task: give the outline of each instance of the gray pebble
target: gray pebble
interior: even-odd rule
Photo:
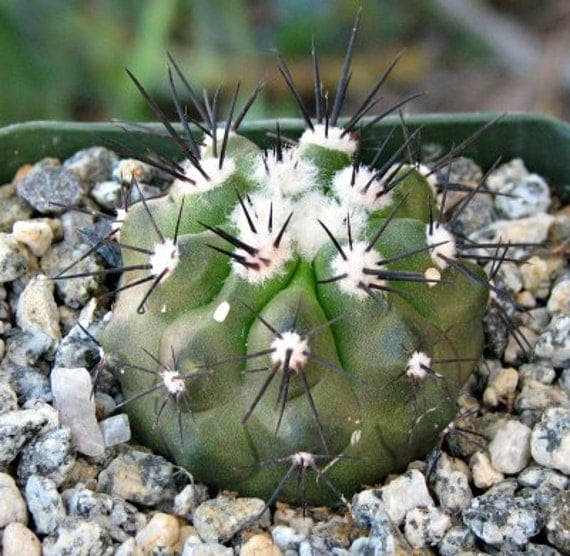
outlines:
[[[520,381],[523,385],[528,381],[536,381],[548,385],[552,384],[556,378],[556,372],[552,366],[543,361],[538,362],[526,363],[519,367],[518,372]]]
[[[0,233],[0,283],[10,282],[23,275],[27,272],[29,264],[29,257],[24,247],[16,241],[12,234],[4,233]]]
[[[476,538],[473,534],[467,527],[461,525],[457,525],[448,529],[438,546],[439,552],[441,556],[456,556],[465,554],[468,552],[476,550]]]
[[[448,515],[441,509],[432,506],[430,507],[417,507],[407,512],[404,525],[404,532],[407,540],[413,548],[421,548],[438,544],[442,539],[445,533],[451,526],[451,521]]]
[[[43,541],[43,556],[60,556],[64,555],[83,556],[111,556],[114,551],[110,537],[100,525],[92,521],[86,521],[80,518],[72,517],[66,517],[61,523],[57,530]]]
[[[69,210],[60,216],[63,232],[64,242],[69,245],[75,245],[85,243],[90,243],[90,236],[95,233],[94,220],[93,215],[75,210]]]
[[[265,502],[257,498],[231,498],[221,495],[216,498],[203,503],[194,511],[193,524],[200,537],[207,542],[226,542],[244,527],[257,521],[265,506]],[[265,518],[268,513],[264,513]]]
[[[116,181],[102,181],[96,184],[91,191],[91,195],[100,207],[104,209],[111,210],[121,206],[121,185]]]
[[[48,422],[45,416],[41,413],[32,409],[26,410],[18,410],[10,411],[0,415],[0,466],[5,466],[12,462],[17,456],[25,444],[27,442],[36,436]]]
[[[0,415],[17,409],[18,407],[17,402],[17,398],[16,394],[9,384],[5,382],[0,382]]]
[[[42,272],[53,278],[61,271],[73,264],[75,265],[63,275],[75,274],[92,273],[100,271],[103,267],[96,257],[90,257],[80,260],[83,255],[88,251],[89,247],[84,244],[73,247],[61,242],[51,247],[42,258],[41,263]],[[100,288],[103,280],[102,276],[91,275],[78,278],[62,279],[56,280],[56,287],[58,294],[67,306],[76,309],[83,307],[96,293]]]
[[[50,478],[58,487],[65,481],[74,465],[76,460],[70,430],[66,427],[58,427],[38,436],[22,449],[17,472],[19,484],[25,484],[32,475]]]
[[[70,428],[76,450],[86,455],[93,457],[103,455],[105,448],[104,440],[95,415],[95,402],[92,396],[92,385],[90,373],[84,368],[71,369],[58,367],[53,369],[50,376],[52,390],[54,398],[54,405],[59,411],[62,425]]]
[[[173,477],[175,469],[168,461],[157,455],[129,448],[115,458],[111,462],[100,474],[98,480],[98,490],[144,506],[155,506],[161,502],[172,500],[176,494],[176,490]]]
[[[43,214],[60,214],[66,209],[61,207],[79,206],[83,195],[83,190],[80,181],[74,173],[53,159],[46,159],[36,164],[32,168],[17,184],[17,192],[19,196],[27,201],[34,209]]]
[[[555,485],[559,490],[563,490],[569,486],[570,486],[570,478],[552,469],[536,465],[531,465],[520,473],[517,478],[518,482],[523,486],[536,488],[545,483]]]
[[[525,556],[561,556],[561,553],[556,550],[555,548],[541,544],[529,543],[526,547],[524,553]]]
[[[8,233],[11,232],[14,223],[21,220],[27,220],[32,216],[33,209],[25,200],[20,198],[15,195],[15,189],[3,184],[0,188],[0,232]]]
[[[194,511],[201,503],[207,499],[207,488],[205,485],[193,483],[185,486],[175,497],[173,503],[173,510],[174,514],[187,519],[191,519]]]
[[[63,496],[68,515],[94,521],[104,528],[115,541],[124,542],[130,536],[134,536],[146,523],[146,517],[138,511],[136,507],[119,498],[102,493],[97,493],[78,484],[76,488],[64,491]]]
[[[51,534],[55,532],[66,515],[62,499],[57,490],[56,484],[49,478],[33,475],[27,481],[25,487],[25,496],[28,508],[33,518],[35,525],[35,530],[41,534]]]
[[[564,554],[570,554],[570,490],[567,490],[554,496],[551,500],[547,512],[545,527],[548,541],[550,542]]]
[[[537,463],[547,467],[557,469],[570,476],[570,409],[564,408],[549,408],[544,413],[540,422],[534,427],[531,437],[531,450],[532,456]]]
[[[26,366],[35,366],[45,356],[50,360],[57,344],[53,337],[39,329],[35,329],[27,331],[23,331],[17,327],[11,330],[10,336],[7,340],[6,351],[6,359],[17,365]]]
[[[2,529],[11,523],[16,522],[27,524],[28,516],[25,502],[14,480],[10,475],[0,472],[0,500],[2,501],[0,505],[0,529]]]
[[[115,153],[103,147],[96,146],[77,151],[74,155],[64,161],[63,166],[75,174],[86,188],[90,188],[94,184],[98,182],[110,179],[112,175],[113,167],[118,163],[118,158]]]
[[[506,543],[513,544],[517,546],[524,546],[530,538],[538,534],[542,526],[540,512],[529,500],[519,497],[505,495],[501,493],[493,494],[487,493],[473,500],[471,506],[462,512],[462,517],[464,522],[478,538],[491,545],[500,546]]]
[[[561,315],[563,316],[555,316],[550,323],[547,328],[540,336],[534,347],[534,352],[536,356],[551,363],[553,367],[558,368],[568,367],[570,364],[570,316]]]

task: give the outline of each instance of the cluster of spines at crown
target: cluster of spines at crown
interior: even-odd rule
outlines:
[[[196,214],[197,223],[219,240],[207,246],[228,258],[234,271],[243,279],[261,287],[297,255],[290,252],[297,248],[308,261],[325,242],[336,251],[327,276],[316,277],[319,284],[335,284],[354,301],[370,300],[384,310],[388,294],[401,295],[397,283],[422,283],[430,287],[444,282],[442,272],[449,267],[481,287],[489,288],[502,318],[513,333],[517,330],[499,300],[506,295],[492,284],[502,262],[507,260],[508,244],[479,244],[457,239],[448,231],[474,196],[481,192],[491,167],[474,188],[466,189],[450,180],[450,164],[463,149],[495,122],[490,122],[427,166],[422,165],[417,156],[421,127],[410,132],[400,109],[420,94],[413,94],[377,113],[381,102],[379,93],[400,57],[395,57],[350,117],[340,119],[351,77],[351,62],[362,11],[358,10],[334,95],[330,98],[321,81],[317,49],[312,45],[314,117],[306,104],[285,61],[278,56],[278,68],[298,106],[306,128],[298,139],[284,136],[278,123],[268,133],[274,137],[273,149],[260,157],[260,171],[270,175],[276,165],[289,161],[291,172],[279,186],[283,198],[298,199],[304,191],[322,188],[323,178],[314,167],[303,168],[303,158],[290,155],[295,149],[316,147],[339,154],[348,163],[337,181],[330,174],[324,178],[327,187],[353,207],[338,213],[340,225],[335,229],[317,213],[312,217],[322,240],[293,248],[284,238],[292,235],[298,238],[315,233],[314,227],[307,233],[297,213],[303,209],[297,202],[278,206],[271,200],[265,207],[256,206],[248,194],[235,189],[235,208],[225,227],[202,222]],[[93,254],[104,243],[116,241],[124,251],[134,250],[147,256],[147,263],[105,269],[106,274],[147,271],[146,276],[124,282],[107,296],[136,288],[144,288],[135,311],[144,313],[150,298],[174,272],[182,256],[177,244],[186,194],[206,192],[225,182],[235,168],[232,147],[247,113],[264,87],[259,83],[236,114],[240,84],[233,91],[224,123],[219,120],[220,88],[211,96],[197,94],[173,57],[169,55],[168,81],[173,105],[179,121],[175,125],[132,73],[128,74],[166,130],[167,139],[173,143],[183,161],[161,154],[145,140],[145,133],[136,133],[143,146],[135,156],[174,180],[170,192],[180,205],[171,237],[166,236],[141,193],[141,201],[148,216],[149,232],[159,239],[152,250],[120,243],[121,219],[130,208],[126,200],[109,234],[88,252]],[[299,306],[289,328],[282,330],[243,302],[242,310],[251,313],[273,339],[270,345],[241,359],[269,358],[268,374],[241,420],[245,426],[276,376],[280,376],[277,396],[275,434],[280,433],[292,380],[297,380],[307,400],[320,443],[319,447],[299,447],[293,454],[276,456],[271,464],[288,466],[266,506],[272,504],[285,484],[296,471],[302,484],[309,471],[338,499],[347,502],[325,472],[342,457],[331,453],[325,426],[303,370],[308,361],[341,375],[346,371],[311,350],[311,338],[332,325],[343,315],[301,332],[296,329]],[[207,377],[229,359],[196,366],[189,375],[178,369],[174,348],[169,362],[139,345],[154,369],[134,364],[130,367],[157,380],[125,401],[119,408],[153,393],[162,395],[162,402],[154,409],[156,427],[169,404],[177,410],[181,445],[184,441],[182,413],[192,413],[192,400],[188,395],[187,381]],[[407,201],[408,193],[392,198],[392,193],[414,172],[420,172],[432,189],[433,197],[427,204],[426,246],[378,259],[376,244]],[[401,372],[385,382],[386,387],[401,379],[409,384],[411,416],[409,438],[412,443],[415,427],[432,408],[422,408],[419,391],[423,382],[432,381],[447,391],[446,398],[458,395],[460,385],[452,385],[437,369],[461,360],[435,359],[428,346],[407,346],[410,356]],[[395,112],[401,116],[392,129],[368,154],[369,162],[360,161],[361,139],[381,120]],[[423,252],[428,253],[434,264],[425,272],[388,269],[389,264]],[[475,247],[494,251],[480,260],[493,261],[486,277],[461,261],[472,258]],[[381,223],[365,242],[357,236],[368,223],[367,217],[360,220],[354,214],[372,214],[382,212]],[[447,196],[456,188],[465,194],[456,206],[446,207]],[[397,149],[387,156],[386,150],[397,129],[404,139]],[[191,102],[196,119],[189,116],[179,94],[179,86]],[[67,268],[56,277],[61,280],[85,275]],[[229,308],[221,304],[213,318],[223,321]],[[112,354],[102,354],[94,382]],[[329,462],[323,469],[317,465],[318,461]],[[524,337],[515,339],[526,348]],[[318,184],[305,185],[308,178]],[[141,190],[134,179],[130,185]]]

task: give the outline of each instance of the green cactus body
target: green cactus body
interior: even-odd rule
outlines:
[[[203,482],[244,494],[270,498],[279,484],[283,499],[298,500],[296,481],[279,482],[296,466],[303,467],[299,454],[312,454],[329,481],[306,481],[305,503],[328,503],[385,477],[431,449],[443,427],[454,417],[456,398],[483,346],[482,320],[489,292],[479,266],[456,259],[454,240],[431,215],[438,214],[433,187],[419,170],[405,164],[391,174],[391,184],[363,164],[355,164],[358,144],[351,134],[331,125],[328,139],[322,130],[306,131],[298,145],[267,154],[233,131],[228,137],[222,171],[210,145],[202,146],[201,161],[212,172],[208,181],[190,165],[193,183],[177,179],[167,196],[131,206],[119,232],[121,244],[138,248],[123,248],[124,264],[142,267],[124,274],[112,318],[103,337],[103,349],[115,359],[132,424],[139,439],[172,458]],[[156,282],[150,296],[144,294]]]

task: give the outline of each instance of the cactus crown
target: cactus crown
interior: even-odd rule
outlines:
[[[420,133],[407,133],[401,147],[389,157],[384,151],[389,135],[377,144],[368,164],[360,159],[361,139],[385,114],[398,110],[411,96],[376,117],[364,118],[378,102],[378,93],[396,62],[389,66],[350,119],[339,119],[350,78],[350,64],[360,17],[358,13],[332,103],[320,81],[317,53],[313,45],[315,116],[311,116],[283,59],[278,67],[299,106],[306,128],[298,139],[284,138],[277,123],[273,148],[265,151],[238,133],[241,122],[262,88],[258,86],[235,116],[239,86],[235,90],[225,124],[217,119],[218,96],[200,101],[175,61],[170,57],[169,83],[181,127],[172,125],[134,76],[130,75],[161,121],[181,154],[179,161],[151,152],[139,158],[173,177],[167,195],[130,206],[113,233],[121,248],[124,265],[116,303],[102,342],[119,375],[134,428],[141,439],[173,458],[203,482],[275,500],[276,496],[316,503],[343,499],[363,484],[372,483],[427,452],[455,413],[455,398],[481,352],[483,340],[482,319],[489,293],[486,276],[478,266],[462,257],[465,246],[456,240],[445,218],[449,176],[436,179],[436,170],[452,160],[458,148],[428,168],[409,158]],[[203,121],[189,121],[176,88],[182,87]],[[296,469],[301,474],[302,493],[289,480]],[[316,481],[304,481],[310,471]]]

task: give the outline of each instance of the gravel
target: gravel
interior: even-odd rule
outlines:
[[[463,413],[442,435],[440,445],[423,461],[411,462],[408,469],[354,495],[349,507],[294,508],[282,503],[267,509],[263,500],[213,492],[161,456],[131,442],[127,414],[113,411],[121,399],[118,385],[101,365],[97,340],[106,321],[106,309],[93,300],[107,288],[102,278],[88,277],[72,280],[49,280],[90,250],[90,239],[109,233],[109,220],[69,208],[80,206],[96,212],[118,206],[122,180],[139,179],[145,192],[159,193],[163,184],[152,168],[99,147],[80,151],[66,161],[47,159],[18,172],[15,182],[0,188],[0,414],[0,531],[3,554],[167,555],[390,554],[506,554],[545,555],[570,554],[570,268],[564,255],[542,247],[515,247],[514,254],[527,262],[505,262],[495,280],[510,292],[517,304],[496,300],[486,319],[488,346],[459,403]],[[477,195],[455,225],[473,240],[540,243],[550,238],[560,244],[570,240],[570,215],[566,209],[555,211],[545,179],[528,171],[521,160],[513,160],[496,169],[487,182],[491,190],[508,195]],[[472,162],[462,158],[454,164],[452,181],[476,182],[482,171]],[[73,272],[93,272],[117,255],[107,245],[101,256],[85,258]],[[498,302],[511,316],[530,346],[520,346],[501,321]],[[98,373],[97,393],[91,396],[91,379]]]

